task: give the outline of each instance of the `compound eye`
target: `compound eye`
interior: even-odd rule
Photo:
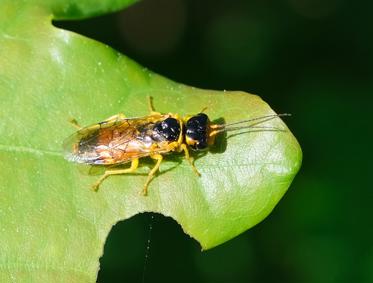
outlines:
[[[208,148],[208,145],[206,141],[199,141],[201,142],[197,143],[195,151],[196,150],[200,150],[200,151],[204,150]]]
[[[194,129],[200,131],[202,131],[206,129],[208,122],[208,117],[207,115],[203,113],[200,113],[192,117],[187,121],[186,126],[187,130],[189,128]]]

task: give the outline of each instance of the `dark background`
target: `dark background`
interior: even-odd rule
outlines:
[[[145,0],[122,12],[83,21],[55,23],[58,26],[75,31],[110,45],[146,67],[173,80],[201,88],[239,90],[258,94],[278,112],[288,112],[294,115],[286,122],[301,144],[304,154],[303,166],[286,195],[266,220],[233,240],[206,252],[201,252],[198,243],[184,234],[176,222],[160,215],[142,214],[116,225],[109,235],[98,278],[99,282],[239,282],[373,282],[373,256],[372,185],[369,177],[372,173],[372,142],[373,40],[372,4],[338,0],[220,0]],[[152,228],[149,238],[149,224]]]

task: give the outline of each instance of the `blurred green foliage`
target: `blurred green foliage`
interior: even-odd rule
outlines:
[[[287,123],[299,140],[304,152],[303,168],[289,191],[271,215],[264,222],[237,238],[213,250],[201,253],[198,244],[186,236],[175,222],[162,216],[154,215],[149,257],[144,269],[144,261],[150,215],[139,215],[114,227],[107,242],[99,276],[99,282],[140,282],[143,276],[147,282],[373,282],[372,186],[369,176],[371,168],[371,110],[373,86],[373,45],[371,12],[373,4],[339,0],[303,0],[266,1],[256,0],[217,1],[177,0],[145,0],[123,12],[81,22],[60,22],[55,24],[97,39],[111,45],[150,69],[177,81],[203,88],[241,90],[259,94],[279,112],[289,112],[294,115]]]

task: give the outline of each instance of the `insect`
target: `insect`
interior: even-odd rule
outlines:
[[[154,167],[150,170],[142,191],[142,195],[147,195],[149,184],[159,169],[164,155],[174,152],[183,152],[193,171],[198,175],[200,174],[194,164],[188,149],[195,151],[204,151],[214,144],[216,135],[223,132],[245,129],[257,129],[282,130],[273,127],[257,126],[262,123],[275,118],[290,114],[277,114],[258,117],[227,124],[213,124],[203,111],[195,115],[183,117],[173,113],[163,114],[154,110],[150,96],[149,99],[150,116],[127,118],[121,113],[96,124],[81,128],[74,119],[72,123],[80,129],[64,141],[65,159],[74,162],[105,167],[105,173],[91,187],[96,191],[105,179],[112,175],[126,174],[135,172],[139,164],[139,158],[150,157],[156,161]],[[118,165],[130,163],[130,167],[124,169]]]

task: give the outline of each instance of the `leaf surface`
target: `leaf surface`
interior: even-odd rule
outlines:
[[[64,0],[0,1],[0,113],[2,121],[0,127],[0,282],[95,282],[105,241],[111,228],[116,222],[146,211],[158,212],[175,219],[187,234],[199,241],[203,249],[212,248],[238,235],[264,219],[283,196],[300,167],[302,154],[299,145],[291,132],[263,131],[220,137],[210,152],[196,158],[195,164],[202,175],[198,178],[180,154],[167,155],[159,173],[151,183],[148,197],[139,195],[152,164],[152,160],[143,160],[136,174],[109,177],[96,194],[89,189],[99,176],[85,175],[75,165],[63,159],[62,142],[75,131],[68,123],[69,118],[75,118],[83,125],[93,124],[122,111],[128,117],[148,115],[146,96],[152,96],[157,111],[178,113],[182,115],[197,113],[206,106],[209,118],[231,122],[274,113],[269,106],[257,96],[241,92],[202,90],[176,83],[149,71],[108,46],[77,34],[56,28],[51,23],[52,19],[82,18],[113,11],[126,6],[135,1],[123,0],[92,1]],[[279,118],[265,124],[286,129],[285,125]]]

